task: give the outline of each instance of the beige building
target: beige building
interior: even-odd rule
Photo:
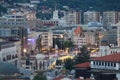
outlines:
[[[88,32],[84,32],[86,43],[86,44],[95,45],[96,43],[96,39],[95,32],[87,31]]]
[[[92,11],[87,11],[86,13],[85,11],[83,15],[84,19],[84,24],[88,24],[90,22],[100,22],[101,21],[100,18],[100,12]]]
[[[34,11],[30,11],[32,12],[26,12],[25,15],[28,21],[29,26],[30,30],[34,30],[36,27],[36,19],[37,21],[36,16],[36,12]]]
[[[50,31],[38,32],[36,34],[36,40],[39,34],[40,35],[42,36],[42,40],[41,45],[42,43],[42,48],[47,49],[51,47],[53,47],[53,33],[49,30]]]
[[[74,12],[70,11],[72,12],[65,12],[64,14],[64,18],[68,26],[69,25],[74,25],[82,23],[81,22],[81,13],[80,12],[76,12],[72,11]]]
[[[108,12],[103,12],[103,21],[102,21],[104,26],[107,28],[111,25],[114,24],[118,23],[119,19],[119,12],[111,11],[106,11]]]

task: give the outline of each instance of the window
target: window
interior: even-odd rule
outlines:
[[[113,66],[116,67],[116,63],[115,62]]]
[[[110,63],[108,61],[108,66],[110,66]]]
[[[107,52],[107,49],[105,49],[105,52]]]
[[[99,65],[101,65],[101,62],[99,62]]]
[[[95,61],[94,60],[93,65],[95,65]]]
[[[96,65],[98,65],[98,62],[96,62]]]

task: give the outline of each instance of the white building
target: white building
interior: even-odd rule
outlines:
[[[54,10],[56,11],[53,11],[53,20],[59,20],[58,14],[58,10]]]
[[[40,2],[40,0],[30,0],[30,3],[33,4],[39,4]]]
[[[18,59],[19,53],[17,51],[15,44],[10,42],[0,42],[0,61],[7,62],[9,62],[17,66],[18,64]]]
[[[77,46],[79,48],[83,46],[84,45],[86,45],[86,38],[83,32],[82,31],[81,27],[79,26],[74,30],[73,39],[72,37],[73,43],[73,44]]]
[[[79,48],[80,48],[84,45],[86,45],[86,38],[83,36],[74,36],[73,39],[74,46],[75,45]]]
[[[39,71],[44,71],[49,70],[49,64],[50,66],[49,61],[50,63],[49,58],[50,57],[47,57],[43,54],[37,54],[36,57],[37,62],[36,66],[37,64],[36,70]]]
[[[100,73],[108,73],[109,76],[110,72],[112,74],[116,74],[116,78],[118,78],[118,80],[120,80],[120,71],[119,73],[120,67],[120,60],[119,56],[120,58],[120,53],[116,54],[113,54],[109,55],[96,58],[91,59],[90,63],[90,67],[93,69],[97,69],[98,70],[102,72]],[[104,76],[106,75],[108,74],[104,74]],[[105,71],[102,71],[103,70]]]
[[[103,56],[107,55],[112,54],[120,53],[120,47],[114,47],[104,46],[100,46],[99,51],[99,56]]]
[[[86,13],[85,11],[83,15],[84,19],[84,24],[88,24],[90,22],[100,22],[100,13],[95,11],[87,11]]]
[[[17,34],[21,34],[22,33],[18,30],[25,28],[24,29],[28,27],[28,22],[26,17],[25,19],[25,16],[21,14],[17,13],[19,14],[15,14],[5,15],[1,17],[0,18],[0,27],[1,25],[0,30],[0,34],[1,38],[2,36],[6,37],[11,36],[17,36]]]

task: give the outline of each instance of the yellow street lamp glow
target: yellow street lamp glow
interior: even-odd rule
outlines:
[[[61,38],[63,38],[63,35],[60,35]]]
[[[57,38],[57,36],[54,36],[54,38]]]
[[[26,47],[25,49],[24,47],[23,52],[26,53],[27,51]]]

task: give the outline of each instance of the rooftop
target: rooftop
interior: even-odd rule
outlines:
[[[89,62],[85,62],[85,63],[78,64],[73,67],[80,68],[90,68],[90,63]]]
[[[2,45],[9,44],[11,42],[0,42],[0,47]]]
[[[120,53],[116,53],[118,54],[112,54],[100,57],[89,59],[91,60],[98,61],[102,61],[115,62],[120,62]]]

